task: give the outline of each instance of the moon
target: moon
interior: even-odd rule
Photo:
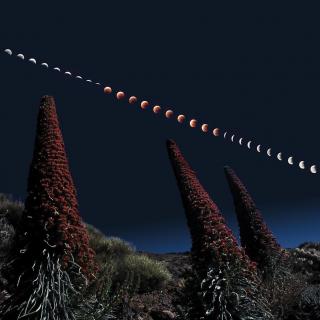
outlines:
[[[71,72],[67,71],[66,70],[65,74],[71,76],[72,75]]]
[[[282,159],[282,154],[280,151],[277,155],[277,159],[281,161]]]
[[[56,67],[55,66],[54,70],[60,72],[61,71],[60,68]]]
[[[112,92],[112,88],[107,86],[108,87],[104,87],[104,93],[107,94],[111,94]],[[79,76],[78,76],[75,78],[81,79],[83,79]]]
[[[92,83],[92,80],[88,79],[87,78],[86,82]]]
[[[251,149],[251,145],[252,141],[249,141],[247,144],[248,149]]]
[[[299,164],[300,169],[305,169],[305,162],[304,161],[300,161]]]
[[[123,99],[125,97],[125,93],[121,91],[118,91],[116,94],[116,98],[119,100]]]
[[[204,124],[201,126],[201,130],[204,132],[208,132],[208,124]]]
[[[156,114],[157,114],[161,111],[161,107],[159,105],[155,105],[153,108],[153,112]]]
[[[242,145],[243,138],[240,138],[239,140],[239,144]]]
[[[10,49],[5,49],[4,52],[11,56],[12,54],[12,50]]]
[[[43,66],[47,68],[50,66],[46,63],[41,63],[41,66]]]
[[[179,114],[181,115],[178,115],[177,120],[179,123],[183,123],[185,119],[185,116],[183,114]]]
[[[192,119],[190,122],[190,126],[191,128],[195,128],[197,125],[197,120],[196,119]]]
[[[288,159],[288,163],[291,165],[295,164],[293,162],[293,158],[291,155]]]
[[[34,58],[30,58],[28,61],[34,64],[36,64],[36,60]]]
[[[257,151],[260,152],[261,152],[261,147],[260,143],[257,147]]]
[[[224,133],[224,138],[226,138],[227,132]]]
[[[128,101],[129,101],[129,104],[133,104],[137,102],[137,97],[135,96],[131,96]]]
[[[24,60],[24,55],[22,54],[18,54],[17,57],[23,60]]]
[[[316,165],[312,165],[310,168],[311,173],[315,174],[316,172],[317,174],[317,169]]]
[[[168,109],[165,113],[166,118],[170,119],[173,115],[173,111],[169,109],[169,111]]]
[[[235,135],[232,135],[231,137],[231,141],[234,142],[234,139]]]
[[[270,158],[272,156],[271,151],[273,149],[269,148],[267,151],[267,154]]]
[[[217,137],[220,135],[220,129],[219,128],[215,128],[213,131],[213,135]]]
[[[141,107],[141,109],[145,109],[149,106],[149,102],[144,100],[145,101],[142,101],[140,105]]]
[[[80,76],[76,76],[77,79],[84,79]],[[111,89],[111,88],[110,87],[110,89]]]

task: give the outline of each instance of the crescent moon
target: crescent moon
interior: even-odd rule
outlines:
[[[242,145],[243,138],[240,138],[239,140],[239,144]]]
[[[24,60],[24,55],[22,54],[18,54],[17,57],[23,60]]]
[[[61,71],[60,68],[56,67],[53,69],[59,72]]]
[[[224,133],[224,138],[226,138],[227,132]]]
[[[251,149],[251,145],[252,141],[249,141],[247,144],[248,149]]]
[[[4,52],[11,56],[12,54],[12,50],[10,49],[5,49]]]
[[[72,75],[71,72],[67,71],[66,70],[65,74],[71,76]]]
[[[311,173],[315,174],[316,172],[317,174],[317,169],[316,165],[312,165],[310,168]]]
[[[267,154],[270,158],[272,156],[271,151],[273,149],[269,148],[267,151]]]
[[[50,66],[46,63],[41,63],[41,66],[43,66],[47,68]]]
[[[28,61],[34,64],[36,64],[36,60],[34,58],[30,58]]]
[[[102,85],[98,82],[94,83],[99,86],[100,86]]]
[[[291,165],[295,164],[293,162],[293,158],[291,155],[288,159],[288,163]]]
[[[305,162],[304,161],[300,161],[299,164],[300,169],[305,169]]]
[[[257,147],[257,151],[260,152],[261,152],[261,147],[260,143]]]
[[[80,76],[76,76],[77,79],[84,79]]]
[[[235,135],[232,135],[231,137],[231,141],[234,142],[234,139]]]
[[[277,154],[277,159],[281,161],[282,159],[282,153],[281,152]]]
[[[87,78],[86,82],[92,83],[92,80],[88,79]]]

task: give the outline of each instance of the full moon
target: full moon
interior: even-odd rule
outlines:
[[[173,111],[171,110],[167,110],[165,113],[166,118],[168,118],[168,119],[172,117],[173,115]]]
[[[156,114],[160,112],[161,111],[161,107],[158,105],[157,105],[153,107],[153,112]]]
[[[125,93],[121,91],[119,91],[118,93],[117,91],[116,97],[119,101],[120,100],[124,98],[125,97]]]
[[[137,101],[137,97],[135,96],[131,96],[129,99],[129,103],[132,104],[136,103]]]
[[[201,126],[201,130],[204,132],[208,132],[208,124],[204,124]]]
[[[110,87],[105,87],[104,89],[104,93],[108,94],[112,93],[112,88]]]
[[[185,116],[181,114],[179,116],[178,114],[177,120],[179,123],[183,123],[185,119]]]
[[[149,102],[147,101],[142,101],[141,103],[141,107],[142,109],[146,109],[149,105]]]
[[[197,120],[196,119],[192,119],[190,122],[190,127],[195,128],[197,125]]]
[[[213,135],[217,137],[220,135],[220,129],[219,128],[215,128],[213,131]]]

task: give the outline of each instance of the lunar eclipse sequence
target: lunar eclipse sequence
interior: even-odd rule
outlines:
[[[164,114],[165,118],[170,119],[175,119],[180,124],[189,121],[190,128],[199,128],[204,133],[210,133],[215,137],[223,136],[226,141],[230,139],[232,143],[239,143],[240,146],[244,146],[248,149],[256,150],[259,153],[266,153],[269,159],[274,155],[277,160],[284,161],[285,159],[282,153],[283,152],[273,153],[272,148],[266,148],[263,152],[263,148],[261,144],[259,144],[255,147],[251,144],[253,144],[252,140],[245,142],[243,137],[238,138],[235,134],[231,134],[227,131],[223,132],[220,128],[216,127],[211,130],[207,123],[200,123],[195,119],[187,120],[186,115],[182,114],[175,115],[173,109],[163,108],[159,105],[151,105],[149,101],[143,100],[139,102],[137,97],[133,95],[129,96],[123,91],[115,91],[111,86],[103,86],[100,82],[96,82],[90,79],[87,79],[80,75],[74,75],[69,71],[62,71],[61,68],[56,66],[52,67],[46,62],[41,62],[39,65],[45,69],[50,69],[56,72],[62,73],[68,77],[73,77],[80,81],[84,81],[89,84],[94,85],[102,89],[105,94],[108,95],[114,94],[115,100],[121,100],[128,99],[128,103],[132,105],[139,104],[142,110],[152,109],[154,114]],[[307,166],[303,160],[297,161],[294,160],[293,156],[289,156],[287,159],[287,163],[291,166],[297,164],[300,169],[313,174],[317,174],[318,173],[316,165]],[[38,64],[36,58],[31,58],[27,59],[23,54],[19,53],[15,56],[19,59],[26,61],[35,65]],[[14,56],[12,49],[4,49],[3,52],[10,56]]]

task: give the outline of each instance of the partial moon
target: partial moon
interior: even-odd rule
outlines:
[[[201,126],[201,130],[204,132],[208,132],[208,124],[204,124]]]
[[[235,135],[232,135],[231,137],[231,141],[234,142],[234,139]]]
[[[251,145],[252,141],[249,141],[247,144],[248,149],[251,149]]]
[[[102,85],[98,82],[94,83],[99,86],[100,86]]]
[[[173,114],[174,114],[172,110],[170,110],[170,109],[166,111],[165,114],[166,118],[170,119],[171,117],[172,119]]]
[[[153,108],[153,112],[156,114],[157,114],[161,111],[161,107],[159,105],[155,105]]]
[[[183,114],[179,114],[181,115],[178,115],[177,120],[179,123],[183,123],[185,120],[185,116]]]
[[[119,100],[123,99],[125,97],[125,93],[121,91],[118,91],[116,94],[116,98]]]
[[[190,126],[191,128],[195,128],[197,125],[197,120],[196,119],[192,119],[190,122]]]
[[[281,161],[282,159],[282,153],[281,152],[277,154],[277,159]]]
[[[24,55],[22,54],[18,54],[17,57],[23,60],[24,60]]]
[[[226,138],[227,134],[227,132],[224,133],[224,138]]]
[[[243,138],[240,138],[239,140],[239,144],[242,145]]]
[[[317,173],[317,169],[316,165],[312,165],[310,168],[311,173],[316,174]]]
[[[133,104],[137,102],[137,97],[135,96],[131,96],[128,101],[129,101],[129,104]]]
[[[77,79],[82,79],[80,80],[84,79],[80,76],[76,76]]]
[[[213,131],[213,135],[217,137],[220,135],[220,129],[219,128],[215,128]]]
[[[43,66],[47,68],[50,66],[46,63],[41,63],[41,66]]]
[[[257,151],[260,152],[261,152],[261,147],[260,143],[257,147]]]
[[[60,68],[56,67],[55,66],[54,70],[60,72],[61,71]]]
[[[92,80],[88,79],[87,78],[86,82],[92,83]]]
[[[305,169],[305,162],[304,161],[300,161],[299,164],[300,169]]]
[[[12,50],[10,49],[5,49],[4,52],[11,56],[12,54]]]
[[[34,64],[36,64],[36,60],[34,58],[30,58],[28,61]]]
[[[140,106],[141,106],[142,109],[146,109],[149,105],[149,102],[147,101],[142,101]]]
[[[104,93],[107,94],[111,94],[112,92],[112,88],[107,86],[107,87],[104,88]],[[78,76],[75,78],[81,79],[83,79],[79,76]]]
[[[272,156],[272,152],[271,154],[272,149],[270,147],[267,151],[267,154],[270,158]]]
[[[65,74],[71,76],[72,75],[71,72],[67,71],[66,70]]]
[[[293,162],[293,158],[291,155],[288,159],[288,163],[291,165],[295,164]]]

